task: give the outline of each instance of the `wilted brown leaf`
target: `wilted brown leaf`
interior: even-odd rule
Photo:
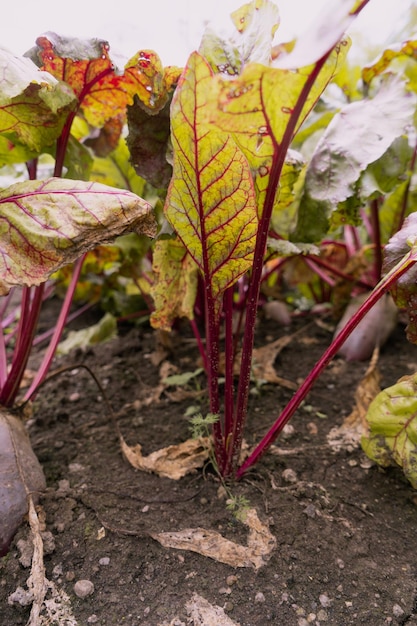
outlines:
[[[243,523],[249,527],[247,546],[243,546],[225,538],[218,532],[201,528],[192,528],[174,532],[165,532],[150,534],[153,538],[165,547],[192,551],[211,558],[217,561],[236,567],[252,567],[257,570],[267,562],[276,545],[276,539],[270,531],[268,526],[260,521],[255,509],[251,508],[246,513]]]
[[[204,598],[195,593],[194,593],[191,600],[186,603],[186,610],[192,625],[195,626],[240,626],[240,624],[230,619],[221,607],[211,604]]]
[[[209,438],[190,439],[177,445],[172,445],[153,452],[147,456],[142,456],[142,446],[137,443],[134,447],[130,447],[121,435],[120,439],[121,443],[122,451],[125,457],[134,468],[151,473],[155,473],[162,477],[178,480],[187,474],[203,466],[208,459],[209,455],[209,451],[211,443]]]

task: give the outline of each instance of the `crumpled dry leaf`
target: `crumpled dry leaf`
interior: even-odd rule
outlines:
[[[341,426],[332,428],[328,434],[327,439],[330,446],[337,452],[343,449],[352,450],[359,447],[362,436],[368,432],[368,424],[366,418],[369,405],[381,390],[380,385],[381,376],[378,367],[379,348],[377,347],[374,351],[372,358],[363,378],[358,385],[355,394],[355,405],[351,413],[345,419]]]
[[[252,567],[256,570],[263,566],[269,559],[272,552],[276,546],[276,539],[270,531],[268,526],[260,521],[255,509],[251,508],[247,512],[242,522],[249,527],[247,546],[243,546],[225,538],[218,532],[197,527],[175,532],[166,532],[156,533],[149,535],[165,547],[192,551],[234,567]]]
[[[226,614],[222,608],[218,606],[210,604],[206,599],[196,593],[194,593],[191,599],[186,604],[186,608],[190,623],[194,626],[240,626],[240,624],[231,620]]]
[[[8,600],[9,604],[18,604],[22,606],[32,605],[29,619],[26,626],[50,626],[54,624],[64,624],[68,626],[78,626],[72,611],[71,602],[69,596],[53,582],[46,579],[44,560],[44,545],[42,537],[42,524],[36,511],[33,499],[29,495],[29,510],[28,517],[31,533],[31,540],[33,544],[33,551],[30,574],[27,583],[27,590],[19,586],[14,593],[9,596]]]
[[[193,593],[192,598],[186,603],[185,607],[188,617],[187,622],[188,626],[240,626],[240,622],[235,622],[228,617],[222,608],[216,605],[212,605],[204,598],[196,593]],[[179,617],[174,617],[169,623],[165,621],[158,626],[187,626]]]
[[[178,480],[187,474],[203,466],[208,459],[211,441],[208,437],[203,437],[196,439],[189,439],[177,445],[171,445],[153,452],[147,456],[142,456],[142,447],[139,443],[133,447],[129,446],[121,435],[120,439],[123,454],[129,463],[136,469],[151,473],[155,473],[162,477]]]

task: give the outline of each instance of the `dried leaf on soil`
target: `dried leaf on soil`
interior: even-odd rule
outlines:
[[[120,437],[122,450],[125,457],[132,466],[136,469],[151,473],[155,473],[162,477],[178,480],[187,474],[202,467],[209,457],[209,452],[211,443],[209,438],[190,439],[177,445],[171,445],[153,452],[147,456],[142,456],[142,447],[139,443],[133,447],[129,446],[122,437]]]
[[[240,626],[239,623],[234,622],[227,616],[222,608],[218,606],[210,604],[207,600],[198,594],[194,593],[190,601],[186,602],[186,607],[187,613],[192,621],[190,623],[194,626]]]
[[[18,604],[25,606],[32,604],[31,610],[27,626],[59,626],[63,624],[67,626],[78,626],[72,612],[71,602],[69,597],[63,590],[58,588],[55,583],[48,580],[45,575],[44,556],[44,546],[41,531],[41,522],[36,512],[32,497],[29,497],[29,521],[33,546],[33,552],[31,570],[27,583],[27,591],[20,586],[8,599],[9,604]]]
[[[256,510],[252,508],[247,510],[243,523],[249,527],[247,546],[243,546],[225,538],[218,532],[204,529],[200,527],[187,529],[175,532],[163,532],[150,535],[165,547],[192,551],[234,567],[252,567],[257,570],[267,562],[276,545],[276,540],[270,531],[268,526],[259,520]]]
[[[381,376],[377,366],[379,354],[379,348],[376,348],[368,368],[363,378],[360,382],[355,392],[355,405],[352,411],[344,421],[341,426],[332,428],[327,437],[329,445],[336,451],[343,449],[352,449],[359,446],[362,436],[368,432],[368,426],[366,418],[367,412],[370,404],[380,391],[380,382]]]

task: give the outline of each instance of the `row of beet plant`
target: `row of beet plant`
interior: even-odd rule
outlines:
[[[279,23],[277,6],[268,0],[256,0],[233,13],[231,36],[221,36],[209,29],[183,69],[162,66],[155,52],[139,51],[122,69],[113,65],[107,43],[71,41],[50,33],[39,38],[28,58],[21,59],[1,50],[4,81],[0,82],[0,164],[26,163],[30,180],[5,188],[0,199],[2,222],[0,274],[4,298],[0,352],[0,404],[10,407],[15,402],[32,344],[48,277],[62,266],[74,263],[61,313],[43,364],[24,399],[31,399],[50,367],[85,260],[98,245],[118,238],[116,247],[101,246],[98,265],[123,266],[121,234],[131,231],[145,234],[132,242],[138,252],[124,272],[152,308],[151,324],[168,330],[178,317],[189,317],[199,340],[195,316],[204,318],[206,338],[199,343],[207,374],[211,415],[219,416],[213,425],[214,454],[220,474],[238,479],[268,448],[296,410],[318,376],[367,313],[390,289],[401,306],[413,307],[414,280],[411,267],[415,264],[412,173],[415,162],[415,41],[408,41],[387,51],[360,74],[346,68],[349,43],[343,34],[367,2],[337,3],[298,41],[274,46],[274,36]],[[304,263],[313,278],[307,280],[312,292],[333,293],[337,279],[349,284],[349,291],[375,288],[332,344],[243,465],[239,465],[250,387],[254,333],[262,283],[289,263]],[[143,260],[156,229],[151,205],[139,196],[156,198],[165,210],[154,210],[160,230],[151,250],[152,267]],[[325,253],[332,246],[343,250],[345,260],[329,261]],[[22,289],[19,317],[9,306],[17,289]],[[45,163],[52,163],[52,177],[37,181],[38,173]],[[224,371],[220,369],[220,336],[225,336]],[[232,322],[235,308],[245,312],[237,329]],[[410,315],[409,337],[416,331]],[[392,61],[403,64],[393,70]]]

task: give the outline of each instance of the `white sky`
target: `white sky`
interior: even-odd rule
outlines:
[[[98,37],[109,41],[112,53],[118,52],[130,59],[140,48],[151,48],[157,52],[165,65],[184,65],[189,54],[198,47],[205,21],[212,20],[228,25],[230,12],[242,5],[248,0],[119,0],[109,3],[103,0],[13,0],[8,4],[0,23],[0,44],[20,56],[34,44],[37,36],[47,31],[53,31],[59,34],[81,37]],[[354,40],[377,45],[377,49],[385,43],[396,40],[395,34],[407,20],[408,9],[415,0],[371,0],[349,33],[354,36]],[[275,0],[281,15],[281,24],[278,34],[278,40],[287,40],[307,27],[313,17],[326,4],[334,0]],[[360,32],[356,39],[355,32]]]

